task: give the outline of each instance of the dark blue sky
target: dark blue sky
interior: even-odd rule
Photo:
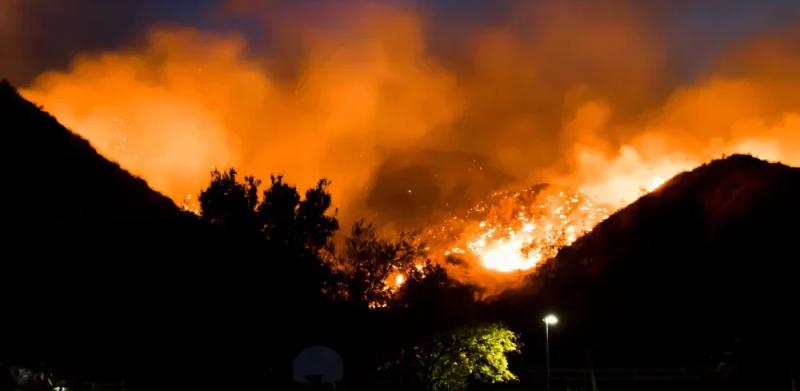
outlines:
[[[260,48],[269,47],[270,37],[265,32],[263,19],[245,12],[233,15],[226,11],[225,0],[118,0],[112,1],[90,0],[10,0],[5,10],[16,25],[14,33],[0,35],[1,50],[7,51],[0,56],[0,77],[6,77],[19,84],[23,84],[45,69],[65,67],[76,53],[118,48],[136,40],[150,27],[157,25],[183,25],[205,30],[234,31],[245,35],[251,44]],[[718,54],[736,42],[788,23],[800,16],[800,2],[789,0],[719,0],[707,1],[673,0],[669,1],[643,0],[630,2],[638,13],[645,16],[655,31],[665,38],[668,56],[681,77],[689,78],[698,73]],[[507,15],[508,2],[472,0],[401,1],[393,0],[386,3],[421,9],[428,20],[430,45],[446,54],[448,44],[458,37],[468,35],[470,31],[484,26],[502,24]],[[323,8],[320,1],[289,2],[257,2],[258,13],[291,8],[308,14]],[[317,15],[315,23],[335,23],[336,15]]]

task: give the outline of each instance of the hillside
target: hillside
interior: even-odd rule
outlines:
[[[6,82],[0,82],[0,120],[3,136],[4,189],[3,278],[1,294],[7,310],[0,329],[0,361],[45,363],[96,380],[118,380],[132,368],[141,368],[142,359],[149,363],[147,376],[158,376],[179,365],[199,365],[187,359],[196,350],[210,350],[222,343],[220,338],[198,346],[196,333],[223,332],[220,323],[237,319],[237,311],[258,299],[245,273],[238,275],[236,259],[243,259],[238,241],[213,230],[190,213],[182,212],[171,200],[148,187],[147,183],[102,156],[86,141],[59,124],[56,119],[23,98]],[[200,317],[212,318],[198,326]],[[213,365],[208,356],[197,358]],[[152,356],[156,348],[160,356]]]
[[[177,224],[188,219],[168,198],[148,187],[145,181],[132,175],[114,163],[104,158],[84,139],[60,125],[57,120],[20,96],[8,82],[2,81],[0,85],[0,118],[2,118],[5,150],[4,158],[11,172],[15,191],[7,192],[15,207],[8,210],[14,221],[25,230],[34,228],[41,234],[40,221],[48,221],[49,232],[78,237],[89,232],[97,234],[133,226],[149,231],[163,224]],[[106,225],[102,229],[97,224]]]
[[[411,326],[371,312],[355,313],[298,294],[308,274],[290,274],[292,261],[264,250],[264,246],[218,230],[180,210],[167,198],[101,155],[85,140],[66,129],[42,109],[25,100],[7,82],[0,82],[0,123],[3,128],[5,180],[3,287],[0,295],[7,309],[0,330],[0,362],[44,362],[78,380],[129,380],[148,390],[153,383],[170,390],[190,380],[209,389],[231,388],[231,381],[262,382],[268,362],[277,363],[271,377],[288,380],[286,362],[298,346],[317,342],[321,335],[351,351],[357,376],[372,373],[373,363],[359,355],[385,345],[392,329],[400,340]],[[615,214],[537,270],[523,287],[506,293],[491,302],[452,307],[444,316],[506,322],[525,337],[524,357],[517,369],[524,381],[540,379],[530,368],[542,368],[542,315],[553,310],[563,319],[551,335],[554,368],[617,368],[662,368],[686,370],[694,389],[788,389],[788,379],[800,369],[797,276],[800,271],[797,241],[800,236],[800,169],[736,154],[682,174]],[[440,315],[426,308],[409,319],[421,324]],[[422,300],[434,305],[437,298],[427,294]]]
[[[800,295],[795,284],[800,268],[797,241],[800,236],[800,169],[736,154],[674,177],[660,188],[619,211],[533,274],[525,288],[509,293],[494,303],[496,315],[529,330],[540,327],[540,313],[552,310],[562,315],[558,338],[560,365],[585,366],[588,352],[596,365],[607,367],[682,367],[699,371],[704,376],[734,378],[737,385],[757,384],[788,388],[788,374],[798,369]]]

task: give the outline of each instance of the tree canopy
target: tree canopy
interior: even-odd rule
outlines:
[[[400,233],[395,239],[380,237],[371,223],[361,220],[354,222],[349,236],[345,238],[345,250],[335,258],[339,284],[336,295],[350,300],[355,303],[371,307],[383,307],[387,305],[394,294],[409,281],[422,279],[430,265],[424,243],[412,234]]]
[[[416,367],[416,373],[423,385],[433,391],[446,391],[465,390],[472,382],[485,383],[502,383],[518,379],[508,368],[507,353],[518,352],[520,347],[517,334],[499,324],[489,324],[461,328],[453,332],[437,336],[431,343],[413,348],[413,355]]]

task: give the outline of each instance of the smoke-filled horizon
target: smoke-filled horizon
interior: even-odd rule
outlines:
[[[322,177],[332,178],[331,193],[345,223],[363,216],[387,227],[414,229],[437,221],[447,212],[464,208],[495,191],[549,182],[580,189],[600,203],[619,206],[634,199],[642,189],[722,154],[746,153],[799,166],[800,130],[800,80],[796,71],[800,58],[800,31],[792,27],[798,7],[778,1],[762,3],[760,7],[732,2],[523,2],[398,2],[364,3],[217,1],[160,6],[153,2],[114,2],[91,20],[83,12],[97,2],[49,2],[12,0],[1,5],[0,42],[5,51],[0,73],[21,85],[21,92],[92,143],[102,154],[138,175],[180,204],[208,183],[210,169],[234,167],[244,174],[265,178],[276,172],[305,189]],[[33,33],[28,26],[35,21],[53,21],[54,29]],[[76,32],[72,26],[81,24],[90,30]],[[46,51],[54,41],[61,52]]]

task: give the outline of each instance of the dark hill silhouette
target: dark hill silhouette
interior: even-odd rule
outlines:
[[[226,355],[219,350],[254,334],[251,329],[263,326],[252,309],[255,303],[263,304],[264,290],[255,283],[260,276],[257,262],[249,262],[244,250],[248,244],[214,230],[192,214],[180,210],[170,199],[148,187],[146,182],[99,155],[89,142],[68,130],[40,108],[21,97],[9,83],[0,83],[0,126],[3,136],[4,185],[2,286],[3,312],[0,328],[0,362],[31,362],[65,370],[75,376],[101,381],[137,378],[143,382],[159,383],[159,376],[175,376],[188,368],[223,378],[220,368],[212,371]],[[131,373],[146,367],[148,373]]]
[[[60,125],[54,118],[20,96],[9,83],[2,81],[0,85],[0,116],[2,120],[4,143],[4,163],[11,175],[6,195],[10,197],[7,210],[15,229],[8,233],[24,238],[30,237],[30,230],[34,230],[39,238],[54,240],[66,236],[75,241],[59,240],[67,244],[75,244],[84,253],[98,247],[104,249],[119,245],[117,256],[125,257],[126,252],[140,253],[139,246],[130,245],[145,235],[149,240],[158,239],[169,232],[192,224],[193,217],[179,210],[171,200],[148,187],[145,181],[132,175],[96,152],[89,142]],[[80,240],[81,235],[103,235],[105,241],[99,241],[90,236]],[[46,246],[35,246],[32,250],[47,250]],[[124,237],[119,230],[133,236]]]
[[[548,310],[561,314],[563,321],[556,330],[555,366],[585,366],[588,351],[597,367],[690,368],[712,384],[728,384],[743,389],[789,389],[790,374],[798,375],[800,345],[800,290],[798,286],[800,225],[800,169],[736,154],[674,177],[660,188],[619,211],[533,274],[525,287],[508,293],[492,304],[498,316],[531,331],[541,328],[541,314]]]
[[[393,342],[384,337],[369,339],[366,335],[408,334],[409,318],[340,311],[340,307],[300,300],[301,276],[279,269],[286,259],[264,251],[258,244],[224,232],[179,209],[167,198],[149,188],[146,183],[99,155],[88,142],[63,127],[51,116],[23,98],[7,82],[0,82],[0,126],[3,132],[3,247],[0,334],[0,364],[28,359],[65,372],[74,379],[107,380],[128,379],[130,389],[237,388],[239,384],[258,385],[268,376],[288,380],[288,367],[275,366],[267,373],[270,360],[290,360],[298,345],[333,341],[357,353],[377,351]],[[800,226],[800,169],[738,155],[718,160],[681,175],[617,213],[541,268],[523,288],[507,293],[487,305],[466,303],[447,316],[465,312],[508,323],[527,338],[524,352],[533,366],[542,359],[542,314],[552,310],[561,315],[562,322],[552,330],[553,367],[585,367],[588,355],[598,368],[686,368],[697,389],[788,389],[788,379],[798,371],[798,274]],[[352,378],[371,374],[375,363],[363,359],[347,368],[362,368]],[[413,319],[424,319],[432,311],[423,306]],[[308,337],[310,330],[330,336]],[[621,384],[605,389],[626,389]]]

